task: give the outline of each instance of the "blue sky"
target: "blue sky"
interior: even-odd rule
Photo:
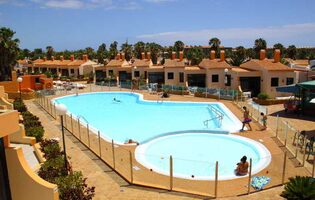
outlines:
[[[299,47],[306,46],[315,46],[315,0],[309,0],[199,0],[0,0],[0,26],[6,26],[16,31],[16,36],[21,40],[20,48],[44,48],[50,44],[57,50],[85,48],[89,46],[96,48],[103,42],[108,45],[115,40],[120,44],[128,39],[131,44],[141,40],[147,42],[157,42],[163,45],[171,45],[178,39],[189,45],[207,45],[209,38],[216,37],[221,39],[222,45],[235,47],[240,45],[252,47],[255,39],[261,37],[267,40],[268,46],[272,46],[275,42],[280,42],[286,45],[294,44]]]

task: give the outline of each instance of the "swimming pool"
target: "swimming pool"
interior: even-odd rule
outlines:
[[[219,165],[218,176],[219,180],[227,180],[241,177],[234,174],[234,170],[236,167],[236,163],[240,162],[240,158],[245,155],[248,157],[248,163],[250,158],[252,159],[252,172],[253,174],[257,173],[269,165],[271,158],[270,154],[266,147],[260,143],[250,139],[235,135],[200,133],[188,133],[179,134],[164,136],[150,141],[137,147],[135,154],[137,161],[146,167],[154,171],[169,176],[170,166],[169,158],[171,154],[173,158],[173,168],[175,177],[198,180],[214,180],[215,176],[215,163],[217,160]]]
[[[113,139],[116,143],[121,144],[130,139],[134,140],[140,143],[147,141],[160,136],[180,131],[197,130],[213,132],[225,132],[229,133],[239,131],[242,126],[241,122],[221,103],[206,103],[184,102],[170,102],[144,101],[141,94],[122,92],[103,92],[99,93],[90,93],[63,97],[54,99],[55,103],[61,103],[66,105],[69,112],[76,116],[83,116],[89,123],[90,127],[100,131],[102,136],[109,140]],[[222,125],[219,119],[215,118],[218,116],[208,107],[210,105],[223,114]],[[120,103],[112,100],[115,98],[120,100]]]
[[[253,174],[258,172],[264,168],[270,163],[271,157],[269,151],[260,143],[246,138],[229,134],[241,130],[242,124],[235,115],[220,102],[186,102],[150,101],[144,100],[141,94],[122,92],[101,92],[99,93],[88,93],[84,94],[67,96],[53,99],[54,103],[61,103],[66,105],[69,113],[78,118],[82,116],[89,124],[89,127],[100,131],[102,138],[108,141],[114,140],[115,144],[124,144],[127,140],[131,139],[140,143],[135,150],[135,159],[144,166],[160,174],[169,175],[169,156],[172,155],[174,159],[174,176],[187,179],[204,180],[214,180],[215,162],[219,161],[219,179],[223,180],[237,178],[234,174],[234,170],[240,158],[244,155],[253,159]],[[223,116],[222,121],[218,118],[218,115]]]

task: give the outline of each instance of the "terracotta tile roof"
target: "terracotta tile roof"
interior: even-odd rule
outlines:
[[[23,59],[20,59],[16,61],[18,62],[16,63],[21,64],[28,64],[27,60]]]
[[[75,60],[67,64],[67,66],[79,66],[87,62],[88,61],[80,60]]]
[[[251,67],[257,67],[270,71],[294,71],[294,69],[292,69],[289,67],[279,62],[276,63],[271,59],[257,60],[259,59],[251,59],[251,60],[247,62],[242,64],[240,67],[247,69],[255,69]]]
[[[307,59],[301,59],[295,60],[287,58],[288,59],[284,59],[287,61],[292,64],[298,65],[301,66],[306,66],[304,67],[309,66],[309,60]]]
[[[34,60],[33,63],[33,64],[40,63],[44,62],[44,60],[39,58],[39,59]]]
[[[151,60],[144,59],[140,60],[142,59],[135,59],[133,63],[132,64],[133,68],[134,66],[141,67],[149,67],[151,62]]]
[[[202,70],[202,71],[205,69],[202,69],[198,66],[187,66],[183,69],[185,69],[185,71],[193,71]]]
[[[165,60],[164,66],[167,67],[185,67],[185,62],[184,60],[180,61],[179,59],[170,60],[172,59],[165,59]]]
[[[121,60],[112,59],[114,60],[109,61],[109,63],[105,66],[112,67],[121,67],[124,61],[120,59]]]
[[[232,67],[229,64],[224,61],[220,61],[220,59],[216,59],[212,60],[208,59],[203,59],[201,63],[200,62],[199,67],[207,69],[223,69],[227,68],[229,69]]]

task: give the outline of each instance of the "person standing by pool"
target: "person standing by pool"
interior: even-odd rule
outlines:
[[[262,120],[261,118],[263,126],[263,127],[262,131],[267,129],[267,117],[262,111],[261,114]]]
[[[242,129],[239,131],[244,131],[244,128],[247,123],[250,129],[251,132],[252,128],[250,124],[251,120],[252,121],[249,117],[249,113],[248,109],[244,106],[243,108],[244,110],[243,117],[244,119],[242,123],[243,123]]]
[[[247,157],[245,156],[243,156],[240,161],[241,162],[237,163],[237,168],[235,170],[235,174],[241,176],[246,175],[248,173],[249,163],[247,161]]]

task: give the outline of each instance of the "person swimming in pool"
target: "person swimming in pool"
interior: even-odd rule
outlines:
[[[117,103],[121,103],[122,102],[114,97],[113,100],[113,101]]]

